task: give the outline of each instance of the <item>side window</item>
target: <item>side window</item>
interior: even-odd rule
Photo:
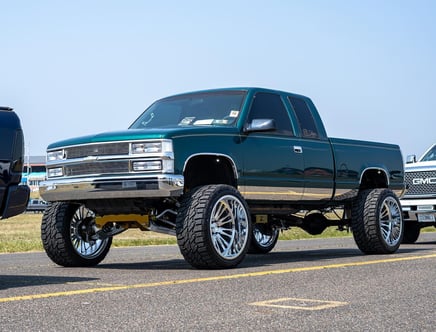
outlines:
[[[247,121],[249,123],[254,119],[274,119],[277,130],[272,133],[294,136],[289,115],[279,95],[268,93],[257,93],[254,98]]]
[[[300,127],[303,139],[304,138],[319,139],[319,135],[312,113],[303,99],[298,98],[289,96],[288,98],[296,114]]]

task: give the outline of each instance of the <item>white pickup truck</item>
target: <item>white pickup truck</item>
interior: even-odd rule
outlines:
[[[406,161],[405,170],[405,182],[408,189],[401,202],[403,213],[403,217],[405,224],[405,231],[402,243],[414,243],[418,239],[421,228],[429,226],[436,226],[436,144],[433,144],[424,154],[422,157],[417,160],[415,155],[408,156]]]

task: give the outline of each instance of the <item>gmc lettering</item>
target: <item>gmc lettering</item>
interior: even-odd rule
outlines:
[[[436,177],[431,177],[433,178],[416,178],[412,180],[414,185],[419,185],[432,184],[436,184]]]

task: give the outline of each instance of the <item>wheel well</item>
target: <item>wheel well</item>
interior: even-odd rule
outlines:
[[[384,170],[382,169],[368,169],[366,170],[365,170],[361,177],[360,188],[362,190],[366,189],[383,188],[387,188],[388,186],[388,179],[386,174]]]
[[[186,165],[184,170],[185,190],[186,191],[201,185],[217,184],[227,184],[236,187],[237,185],[237,181],[233,162],[228,157],[217,155],[198,155],[190,158]]]

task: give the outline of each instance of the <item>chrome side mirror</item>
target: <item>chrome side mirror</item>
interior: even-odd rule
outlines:
[[[406,159],[406,164],[416,163],[417,159],[416,160],[416,155],[408,155]]]
[[[272,131],[276,130],[275,120],[271,119],[253,119],[251,123],[246,127],[244,131],[247,132],[257,132]]]

